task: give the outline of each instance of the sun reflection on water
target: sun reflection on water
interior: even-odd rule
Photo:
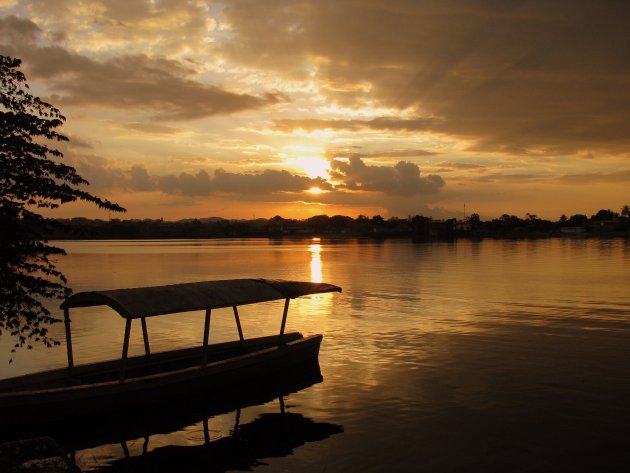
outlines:
[[[311,272],[311,282],[322,282],[322,272],[321,249],[321,244],[319,243],[320,239],[318,238],[313,238],[313,243],[309,246],[309,250],[311,253],[311,262],[310,266]]]

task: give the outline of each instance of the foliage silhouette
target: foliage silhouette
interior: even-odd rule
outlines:
[[[592,220],[598,221],[602,221],[611,220],[618,216],[618,214],[609,209],[600,209],[596,214],[591,217]]]
[[[48,325],[58,321],[42,303],[47,298],[63,299],[71,293],[64,275],[56,269],[52,257],[66,254],[64,250],[47,244],[42,232],[48,226],[58,225],[54,220],[37,213],[37,209],[57,207],[61,204],[82,200],[110,210],[124,212],[122,207],[84,191],[80,187],[88,184],[73,167],[60,163],[64,153],[46,143],[68,141],[67,137],[57,131],[66,120],[58,109],[29,93],[25,76],[19,69],[22,62],[18,59],[0,55],[0,300],[0,335],[7,333],[17,338],[12,351],[23,346],[32,347],[31,342],[40,342],[47,346],[60,343],[48,337]]]

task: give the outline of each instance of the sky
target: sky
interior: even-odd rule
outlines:
[[[197,0],[0,0],[0,54],[21,58],[32,92],[60,108],[67,120],[62,130],[71,140],[59,146],[66,161],[90,182],[89,191],[126,207],[124,218],[269,218],[276,215],[300,219],[319,214],[402,217],[419,214],[436,218],[461,218],[476,211],[484,220],[507,214],[555,219],[564,214],[592,214],[603,208],[617,211],[630,202],[630,9],[627,1],[383,0],[235,0],[221,3]],[[69,204],[52,213],[57,217],[110,218],[106,212],[88,204]]]

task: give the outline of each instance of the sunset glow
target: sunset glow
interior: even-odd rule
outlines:
[[[301,156],[289,160],[290,163],[297,167],[298,170],[301,171],[311,178],[316,178],[318,177],[325,178],[329,177],[330,164],[326,159],[314,156]]]
[[[127,207],[125,218],[273,217],[304,218],[311,215],[313,202],[303,196],[325,194],[327,208],[350,216],[375,212],[385,217],[422,214],[438,218],[463,217],[463,206],[487,219],[507,213],[524,217],[527,212],[547,219],[627,205],[630,176],[629,110],[621,105],[630,100],[627,61],[622,49],[625,28],[599,28],[596,35],[584,34],[594,25],[616,24],[615,10],[593,3],[585,16],[580,8],[550,10],[544,2],[510,5],[391,1],[286,3],[281,9],[271,1],[195,2],[80,2],[0,2],[0,45],[5,54],[20,58],[32,91],[61,109],[67,120],[63,128],[71,142],[59,144],[67,162],[91,183],[90,191]],[[63,206],[50,216],[103,218],[101,210],[86,206]]]

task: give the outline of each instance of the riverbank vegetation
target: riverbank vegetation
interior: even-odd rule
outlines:
[[[408,237],[418,240],[434,240],[460,238],[535,238],[561,236],[627,236],[630,231],[630,209],[625,205],[619,213],[605,208],[590,216],[583,214],[563,215],[556,221],[542,219],[533,214],[528,214],[523,218],[514,215],[504,214],[500,217],[485,221],[475,213],[461,220],[453,219],[437,220],[421,215],[386,219],[379,215],[369,217],[360,214],[357,218],[341,215],[320,215],[301,220],[284,218],[277,216],[270,219],[233,220],[216,217],[175,221],[153,220],[95,220],[80,218],[57,220],[58,225],[48,228],[47,239],[151,239],[155,238],[294,237],[353,237],[376,238]]]

